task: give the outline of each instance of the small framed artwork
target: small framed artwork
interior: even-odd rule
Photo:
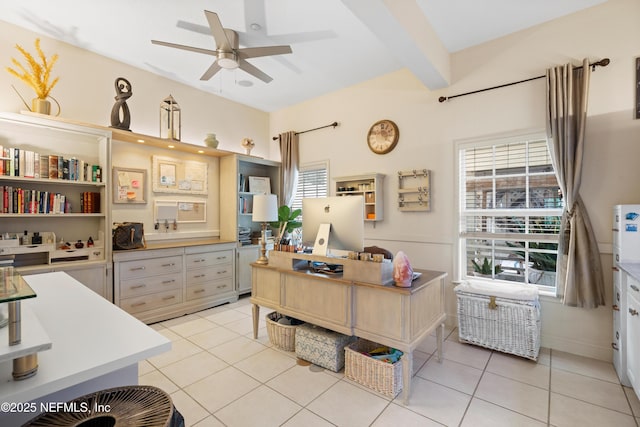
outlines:
[[[146,198],[146,177],[147,171],[144,169],[135,169],[129,168],[113,167],[113,203],[132,204],[143,204],[147,203]]]
[[[249,176],[249,192],[256,194],[271,194],[270,179],[271,178],[267,177],[253,176]]]

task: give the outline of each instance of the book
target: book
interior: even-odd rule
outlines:
[[[49,178],[52,179],[58,179],[58,156],[56,155],[49,155]]]
[[[39,170],[39,176],[44,179],[46,179],[50,178],[49,173],[49,156],[47,155],[41,155],[40,157]]]

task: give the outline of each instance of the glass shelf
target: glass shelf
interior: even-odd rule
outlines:
[[[27,284],[19,273],[12,267],[0,267],[0,276],[1,280],[0,287],[0,303],[16,301],[36,297],[35,291]]]

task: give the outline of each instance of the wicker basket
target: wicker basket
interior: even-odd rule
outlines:
[[[460,341],[519,356],[537,361],[540,345],[540,310],[538,300],[521,300],[493,297],[471,293],[456,291],[457,297],[457,309],[459,328],[458,332]]]
[[[276,347],[283,350],[292,352],[295,351],[295,343],[296,325],[284,325],[277,322],[277,319],[282,316],[276,312],[271,312],[266,317],[266,328],[270,342]]]
[[[382,345],[363,339],[360,339],[345,347],[345,377],[351,380],[389,397],[393,398],[401,391],[403,386],[402,375],[402,359],[393,364],[378,360],[364,354]]]

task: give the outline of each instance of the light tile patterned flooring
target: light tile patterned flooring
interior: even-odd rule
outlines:
[[[595,426],[640,427],[640,403],[633,390],[620,385],[612,364],[557,351],[542,350],[538,363],[458,342],[455,330],[449,332],[444,347],[444,359],[441,364],[435,359],[436,341],[434,336],[427,337],[414,354],[414,379],[410,404],[404,405],[400,398],[391,399],[364,388],[344,378],[343,372],[335,373],[313,366],[298,366],[295,354],[272,348],[266,333],[264,317],[270,310],[262,309],[258,340],[252,338],[251,306],[247,297],[233,303],[152,325],[157,330],[172,341],[172,350],[140,363],[139,384],[155,385],[169,393],[188,426],[206,427],[213,426],[305,426],[377,426],[462,426],[467,427],[498,426]]]

